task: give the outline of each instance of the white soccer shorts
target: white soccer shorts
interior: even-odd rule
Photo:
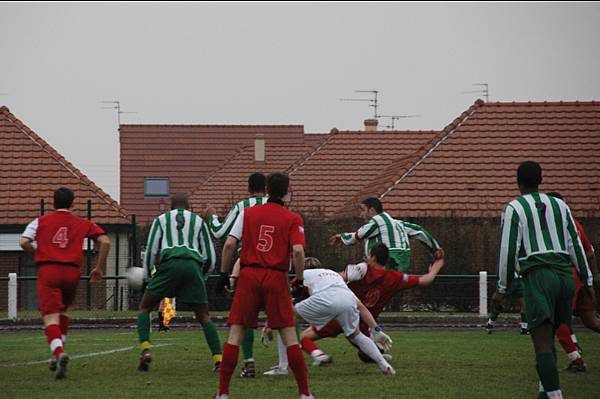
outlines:
[[[354,295],[349,289],[338,287],[332,287],[320,292],[295,305],[296,312],[307,322],[315,327],[317,331],[321,329],[333,319],[337,320],[344,332],[345,336],[351,336],[356,330],[360,320],[356,299]]]

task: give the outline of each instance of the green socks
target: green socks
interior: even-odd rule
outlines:
[[[150,328],[151,324],[150,317],[149,313],[139,312],[137,320],[137,330],[139,338],[140,343],[143,343],[149,341],[150,335]]]
[[[253,355],[254,333],[254,329],[250,328],[246,328],[246,333],[241,345],[243,354],[243,358],[244,360],[253,359]]]
[[[551,392],[559,390],[559,376],[556,364],[555,355],[551,352],[546,353],[540,353],[536,355],[536,367],[538,374],[540,380],[546,392]]]
[[[206,340],[210,349],[212,355],[216,355],[222,353],[220,340],[217,331],[215,324],[210,319],[207,323],[202,324],[202,326]]]

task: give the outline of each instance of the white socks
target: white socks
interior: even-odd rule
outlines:
[[[358,346],[362,352],[363,352],[377,363],[377,364],[382,371],[386,371],[388,367],[391,367],[387,361],[383,357],[376,345],[372,340],[364,335],[360,332],[353,338],[350,338],[350,341]]]
[[[278,366],[280,370],[287,370],[288,366],[287,349],[282,340],[281,335],[278,334],[278,338],[277,340],[278,344],[278,348],[279,364]]]

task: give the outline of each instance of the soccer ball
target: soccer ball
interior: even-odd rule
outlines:
[[[128,282],[128,286],[134,290],[141,291],[144,281],[144,272],[143,268],[139,267],[131,267],[127,269],[126,274]]]

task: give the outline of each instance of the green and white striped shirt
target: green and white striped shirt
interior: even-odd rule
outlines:
[[[415,238],[424,243],[432,253],[439,249],[439,245],[435,239],[424,229],[419,225],[392,218],[388,213],[382,212],[372,218],[355,233],[341,233],[342,242],[346,245],[352,245],[361,240],[365,240],[364,249],[366,256],[370,256],[371,248],[378,243],[382,243],[387,246],[389,250],[395,250],[410,251],[410,243],[409,238]]]
[[[499,277],[497,289],[499,293],[505,293],[512,281],[515,271],[515,263],[519,262],[521,275],[525,275],[529,271],[538,267],[554,267],[570,272],[570,268],[575,265],[581,278],[588,286],[592,286],[592,278],[582,244],[577,232],[569,207],[561,200],[542,193],[533,193],[524,195],[510,202],[503,210],[501,228],[501,240],[498,273]]]
[[[208,223],[212,234],[214,238],[219,239],[228,235],[235,222],[243,209],[257,205],[264,205],[267,201],[268,197],[264,196],[253,196],[248,199],[240,201],[234,205],[222,223],[219,222],[217,215],[212,215],[209,219]]]
[[[149,234],[144,261],[145,278],[150,276],[155,264],[173,258],[182,258],[195,260],[206,269],[205,275],[215,268],[216,256],[214,246],[207,225],[200,216],[185,209],[175,209],[162,214],[154,220]]]

